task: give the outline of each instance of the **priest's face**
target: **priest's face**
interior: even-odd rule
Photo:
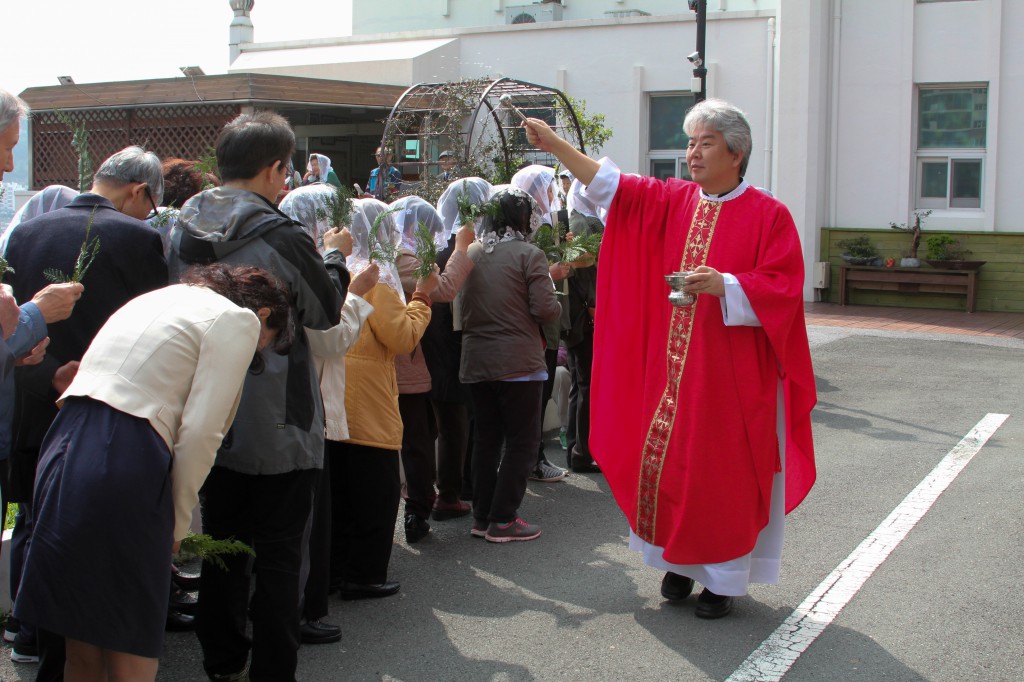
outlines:
[[[721,194],[734,189],[739,183],[742,154],[730,151],[723,136],[720,132],[707,128],[697,128],[690,137],[687,152],[687,165],[691,176],[708,194]]]

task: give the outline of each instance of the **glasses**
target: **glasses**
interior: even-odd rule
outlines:
[[[152,207],[154,217],[159,215],[158,208],[153,198],[152,194],[148,185],[146,185],[146,195]]]

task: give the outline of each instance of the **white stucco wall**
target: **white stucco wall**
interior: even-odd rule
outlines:
[[[528,0],[353,0],[353,35],[360,35],[442,28],[456,28],[486,26],[505,23],[507,7],[530,6],[536,4]],[[564,21],[607,18],[607,12],[620,12],[631,9],[639,9],[656,16],[678,14],[687,9],[685,0],[563,0],[562,15]],[[775,10],[780,0],[708,0],[708,11]]]

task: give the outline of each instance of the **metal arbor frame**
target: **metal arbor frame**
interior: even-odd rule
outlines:
[[[572,105],[564,93],[554,88],[503,77],[494,80],[484,79],[413,85],[398,99],[385,123],[380,147],[396,154],[391,164],[399,169],[404,177],[417,176],[418,183],[404,183],[400,194],[416,193],[433,199],[442,190],[438,157],[441,151],[450,151],[456,158],[456,171],[459,177],[475,175],[491,180],[507,181],[522,164],[535,163],[554,166],[557,162],[554,156],[528,145],[519,117],[502,102],[507,101],[526,115],[547,121],[559,135],[586,154],[581,126]],[[379,177],[386,177],[387,161],[382,161]],[[377,194],[383,193],[382,183],[378,183]]]

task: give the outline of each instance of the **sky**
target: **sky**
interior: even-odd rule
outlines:
[[[226,73],[228,66],[228,29],[233,16],[228,0],[178,0],[158,3],[153,0],[45,0],[2,0],[4,8],[0,13],[0,87],[17,94],[28,87],[57,84],[57,76],[70,75],[78,83],[157,78],[182,77],[178,67],[198,65],[208,74]],[[251,13],[257,42],[265,42],[341,36],[351,33],[351,0],[257,0]]]

